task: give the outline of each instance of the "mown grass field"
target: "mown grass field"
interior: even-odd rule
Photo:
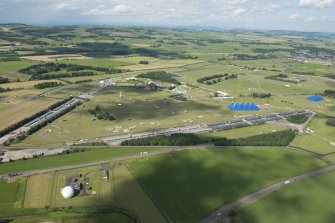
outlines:
[[[152,157],[145,160],[130,162],[129,166],[135,173],[137,177],[157,200],[173,221],[178,222],[196,222],[205,217],[212,211],[247,194],[258,190],[263,187],[298,174],[322,167],[327,166],[326,162],[307,154],[284,148],[264,148],[260,149],[250,148],[229,149],[225,148],[216,148],[214,149],[205,149],[194,151],[186,151],[168,155],[164,155],[157,157]]]
[[[237,218],[241,220],[238,222],[259,223],[279,223],[283,222],[288,223],[329,223],[334,221],[335,212],[334,208],[335,202],[334,198],[335,194],[334,192],[335,182],[335,173],[332,172],[298,182],[273,194],[238,212]]]
[[[321,154],[326,154],[330,153],[335,152],[335,128],[331,126],[326,125],[327,118],[325,117],[320,116],[316,116],[312,121],[308,127],[314,132],[307,133],[305,132],[295,137],[293,141],[292,141],[290,145],[299,147]]]
[[[8,182],[1,180],[0,183],[0,209],[6,209],[21,208],[23,207],[24,197],[26,186],[26,180],[27,179],[23,178],[22,179],[12,182]]]
[[[89,162],[93,162],[111,159],[113,158],[131,155],[140,154],[140,152],[149,151],[156,151],[161,150],[168,149],[168,147],[161,147],[157,148],[153,147],[149,148],[143,147],[120,147],[118,148],[114,147],[110,148],[97,148],[89,150],[83,152],[67,154],[43,157],[36,159],[31,159],[23,161],[18,161],[6,163],[2,164],[0,170],[0,174],[10,173],[43,169],[74,165]]]
[[[27,183],[26,191],[24,199],[24,208],[43,208],[50,205],[50,198],[53,174],[54,173],[43,173],[45,174],[40,174],[31,176],[28,178]]]

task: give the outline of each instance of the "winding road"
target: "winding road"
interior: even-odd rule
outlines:
[[[213,212],[206,218],[202,219],[199,223],[219,223],[222,219],[222,215],[227,214],[231,211],[240,209],[249,205],[257,201],[258,200],[267,196],[274,192],[279,190],[293,183],[304,179],[323,174],[333,171],[335,171],[335,164],[316,170],[305,173],[279,182],[264,188],[258,191],[251,194],[245,196],[241,198],[236,201],[224,206],[221,208]]]

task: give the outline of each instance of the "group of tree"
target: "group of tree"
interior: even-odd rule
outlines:
[[[81,80],[73,82],[76,84],[83,83],[90,82],[94,81],[91,79],[84,79],[86,80]]]
[[[175,133],[177,134],[172,134],[168,136],[164,135],[156,136],[151,137],[134,139],[124,141],[120,144],[123,146],[159,146],[157,145],[164,146],[187,146],[200,144],[202,143],[202,139],[200,139],[197,135],[190,133]]]
[[[94,115],[97,119],[102,120],[107,120],[112,121],[117,119],[109,112],[105,111],[104,110],[99,107],[101,106],[96,106],[94,110],[93,109],[89,109],[88,112],[92,115]]]
[[[225,80],[234,79],[238,77],[238,74],[230,74],[227,73],[223,74],[217,74],[209,76],[204,77],[197,80],[198,83],[201,83],[209,85],[217,83],[223,81],[221,80]]]
[[[149,61],[147,60],[143,60],[139,61],[139,64],[149,64]]]
[[[252,55],[246,54],[232,54],[232,55],[235,59],[242,60],[251,60],[264,59],[268,59],[272,57],[268,56],[267,56],[263,54]]]
[[[327,89],[329,90],[325,90],[323,94],[325,96],[331,97],[335,97],[335,90],[333,90]]]
[[[13,124],[2,130],[0,130],[0,137],[1,137],[11,132],[33,120],[38,117],[59,106],[62,104],[63,104],[72,99],[72,97],[65,99],[50,106],[48,108],[41,111],[31,116],[19,121],[18,122]]]
[[[62,86],[64,84],[61,82],[41,82],[43,83],[39,83],[33,86],[36,88],[39,89],[51,88],[52,87]]]
[[[263,78],[267,79],[280,81],[292,83],[304,82],[306,80],[301,79],[297,80],[299,79],[293,80],[294,79],[289,79],[289,75],[287,74],[280,74],[272,76],[267,76]]]
[[[48,80],[52,79],[67,78],[75,77],[90,76],[94,76],[98,74],[91,71],[79,71],[77,72],[68,73],[54,74],[44,74],[32,75],[30,79],[31,80]]]
[[[305,123],[308,119],[308,116],[307,116],[303,114],[296,114],[298,115],[293,115],[286,119],[288,120],[288,121],[292,123],[299,124]]]
[[[154,80],[158,80],[159,81],[171,83],[176,85],[180,85],[181,83],[177,80],[176,79],[171,77],[171,74],[168,73],[164,71],[148,71],[150,72],[140,74],[136,77],[142,78],[146,78]]]
[[[0,77],[0,84],[9,83],[9,79],[8,78]]]
[[[335,119],[328,119],[326,122],[327,125],[330,126],[335,127]]]
[[[54,78],[74,77],[81,76],[92,76],[96,74],[91,71],[104,72],[110,74],[117,73],[121,73],[122,71],[121,69],[113,68],[97,67],[84,65],[70,64],[60,63],[48,62],[50,63],[45,63],[33,65],[19,70],[20,73],[31,75],[31,80],[53,79]],[[52,72],[57,72],[62,71],[64,70],[69,73],[59,74],[49,74]],[[83,71],[84,70],[92,70],[90,71]],[[78,72],[78,71],[82,71],[82,72]]]
[[[254,98],[269,98],[273,95],[270,93],[253,93],[250,95]]]
[[[9,87],[5,88],[0,87],[0,93],[5,92],[11,91],[11,89]]]
[[[256,135],[248,137],[243,138],[231,139],[223,138],[216,142],[215,145],[218,146],[286,146],[293,140],[295,136],[295,132],[291,130],[284,130],[286,131],[282,131],[264,134]]]

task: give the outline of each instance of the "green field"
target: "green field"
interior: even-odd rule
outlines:
[[[142,161],[130,162],[129,166],[135,173],[137,177],[157,200],[173,221],[178,222],[195,222],[205,217],[212,211],[245,195],[258,190],[263,187],[310,170],[326,166],[327,165],[324,161],[303,153],[283,148],[266,148],[260,149],[242,148],[238,149],[217,148],[213,149],[205,149],[194,151],[181,152],[171,155],[164,155],[157,157],[153,157]]]
[[[95,162],[99,161],[112,159],[118,157],[139,154],[144,151],[156,151],[161,150],[168,149],[168,147],[153,148],[139,147],[118,147],[113,147],[106,148],[96,148],[88,150],[83,152],[67,154],[43,157],[36,159],[31,159],[22,161],[18,161],[2,164],[0,170],[0,174],[11,173],[23,171],[28,171],[41,169],[54,168],[58,167],[75,165],[83,163],[91,162]]]
[[[101,174],[100,166],[93,166],[77,169],[54,172],[41,175],[34,175],[29,177],[28,180],[24,206],[26,208],[43,208],[48,205],[51,209],[55,208],[84,207],[89,206],[93,207],[110,206],[123,209],[140,219],[141,222],[148,223],[153,221],[159,223],[165,223],[166,221],[156,206],[141,188],[127,168],[117,163],[112,163],[108,165],[113,169],[110,172],[108,180],[103,180]],[[86,192],[90,194],[94,191],[99,195],[77,196],[67,200],[62,197],[60,191],[64,186],[66,176],[80,173],[89,179],[89,185],[93,189]]]
[[[314,132],[305,132],[295,137],[295,138],[291,143],[290,145],[299,147],[321,154],[326,154],[330,153],[335,152],[335,128],[331,126],[326,125],[327,117],[318,116],[310,123],[311,124],[307,127]]]
[[[328,173],[326,174],[301,181],[279,191],[238,212],[237,217],[242,220],[238,222],[259,223],[283,223],[281,222],[290,223],[329,223],[334,221],[335,212],[334,208],[335,202],[334,197],[335,177],[335,173]]]
[[[11,208],[9,209],[18,208],[22,208],[23,206],[24,197],[26,184],[26,179],[25,178],[12,182],[8,182],[1,180],[0,181],[0,209]]]

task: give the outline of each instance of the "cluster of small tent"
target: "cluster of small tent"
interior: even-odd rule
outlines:
[[[238,110],[253,111],[257,111],[261,109],[254,103],[232,103],[230,104],[229,104],[228,108],[231,110]]]
[[[310,101],[316,102],[324,100],[322,96],[318,95],[313,95],[309,97],[306,99]]]

